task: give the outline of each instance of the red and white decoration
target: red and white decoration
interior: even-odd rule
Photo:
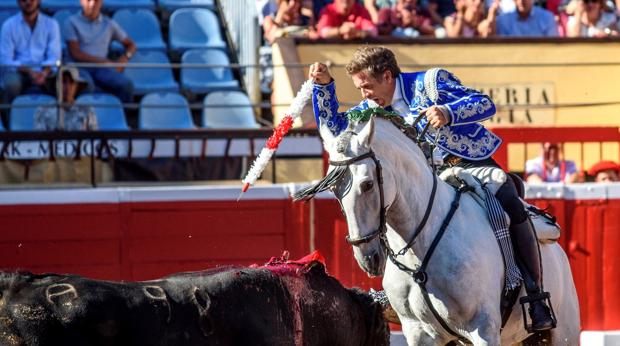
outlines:
[[[267,140],[266,145],[255,160],[243,181],[242,193],[246,192],[252,184],[253,185],[263,172],[272,156],[278,148],[283,138],[288,132],[296,119],[300,116],[305,105],[310,101],[312,94],[313,83],[310,79],[305,81],[296,95],[288,109],[285,116],[276,127],[271,137]]]

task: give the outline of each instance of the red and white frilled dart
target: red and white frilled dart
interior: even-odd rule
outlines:
[[[296,95],[288,109],[285,116],[274,129],[273,133],[266,142],[266,146],[262,149],[260,153],[253,163],[245,178],[242,180],[243,184],[241,193],[238,199],[253,185],[260,176],[266,167],[268,163],[280,144],[283,138],[288,132],[296,119],[300,117],[304,107],[310,100],[312,96],[313,83],[310,79],[305,81]]]

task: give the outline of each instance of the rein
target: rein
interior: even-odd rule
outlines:
[[[423,298],[437,321],[448,333],[462,341],[468,340],[451,328],[435,308],[431,300],[426,285],[428,278],[426,268],[435,250],[460,204],[460,198],[463,192],[472,189],[467,186],[457,189],[454,199],[451,204],[451,208],[448,213],[425,255],[420,266],[416,269],[411,268],[399,261],[398,257],[407,254],[426,225],[433,206],[437,188],[437,177],[433,163],[432,168],[433,184],[425,212],[412,237],[400,251],[394,252],[390,246],[386,235],[387,229],[387,209],[385,205],[382,172],[382,166],[371,148],[368,152],[347,160],[337,161],[330,160],[329,164],[336,167],[346,167],[363,160],[370,158],[375,162],[380,201],[379,226],[375,231],[363,237],[351,238],[348,234],[345,239],[350,245],[355,246],[370,242],[379,237],[381,244],[386,250],[389,258],[396,267],[410,275],[420,288]],[[395,121],[395,119],[403,119],[390,117],[391,122],[396,126],[408,137],[415,141],[419,146],[428,128],[428,123],[419,136],[415,131],[412,137],[410,128],[401,121]]]

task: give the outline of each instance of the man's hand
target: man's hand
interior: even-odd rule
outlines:
[[[40,86],[44,84],[47,77],[47,73],[43,71],[40,72],[34,71],[31,70],[30,75],[31,79],[33,84],[36,85]]]
[[[437,129],[448,123],[448,119],[447,118],[439,107],[435,106],[432,106],[428,108],[421,111],[420,114],[426,116],[427,120],[433,127]]]
[[[126,55],[122,55],[122,56],[118,58],[116,62],[119,63],[127,63],[128,61],[128,57],[127,59]],[[125,68],[126,67],[121,66],[114,68],[120,73],[122,73]]]
[[[328,70],[327,65],[322,63],[316,62],[310,66],[309,73],[309,78],[313,79],[314,83],[323,85],[331,83],[332,78]]]

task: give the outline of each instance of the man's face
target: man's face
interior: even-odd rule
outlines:
[[[89,17],[93,16],[94,17],[99,15],[101,7],[102,7],[102,0],[80,0],[80,3],[83,10],[85,16]]]
[[[619,180],[618,173],[616,170],[603,170],[596,174],[595,181],[600,183],[611,182],[616,182]]]
[[[545,159],[548,163],[554,166],[558,164],[559,162],[559,154],[560,154],[558,146],[554,144],[545,143],[544,147],[544,151]]]
[[[78,83],[74,81],[69,73],[64,73],[63,76],[62,80],[63,84],[62,86],[63,98],[63,102],[73,102],[75,98],[76,92],[77,94]]]
[[[348,15],[352,9],[355,2],[355,0],[334,0],[334,4],[336,8],[339,13],[344,15]]]
[[[361,92],[363,98],[372,100],[383,107],[390,105],[393,97],[395,85],[395,81],[390,71],[384,71],[382,78],[376,79],[365,71],[362,71],[351,75],[355,87]]]
[[[515,3],[517,11],[520,15],[525,16],[529,16],[530,13],[533,5],[533,0],[515,0]]]
[[[40,0],[18,0],[18,4],[21,11],[24,15],[30,15],[38,11]]]

